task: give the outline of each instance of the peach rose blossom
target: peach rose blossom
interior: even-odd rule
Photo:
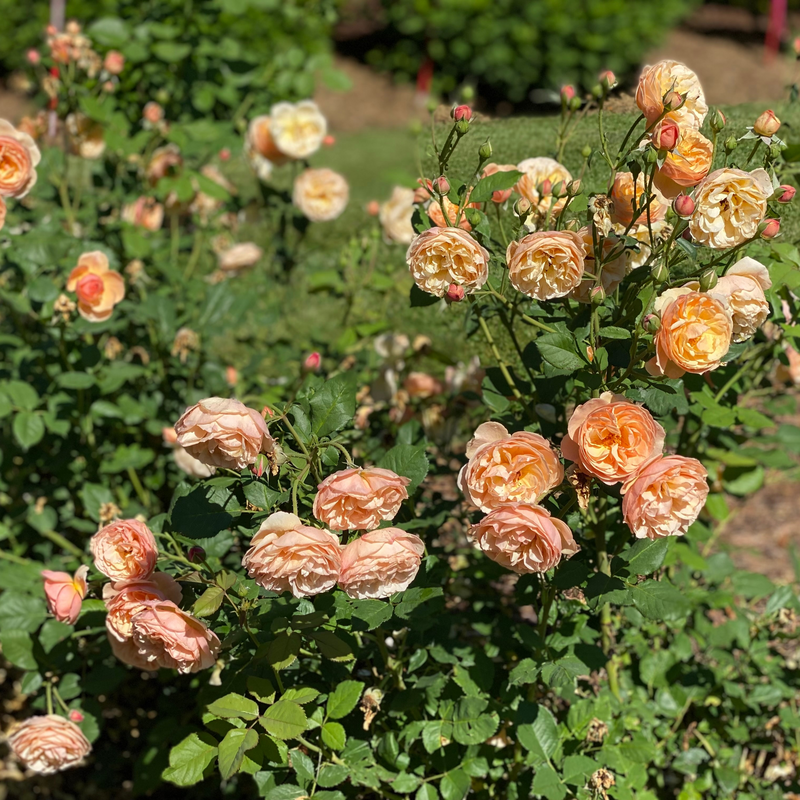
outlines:
[[[73,113],[68,115],[65,122],[69,138],[70,149],[73,153],[87,160],[95,160],[100,158],[106,150],[103,126],[81,113]]]
[[[600,284],[607,295],[613,293],[624,278],[628,271],[627,266],[626,252],[619,238],[613,232],[607,236],[602,237],[602,253],[605,260],[600,271]],[[585,255],[584,266],[584,275],[580,283],[568,295],[579,302],[590,303],[592,290],[598,285],[593,276],[597,274],[596,260],[594,256],[594,243],[590,227],[586,226],[577,231],[583,242]],[[610,258],[616,250],[618,254],[615,258]]]
[[[215,474],[216,467],[205,464],[201,461],[193,456],[184,448],[176,445],[173,450],[173,459],[177,467],[183,472],[191,477],[202,479],[207,478]]]
[[[219,268],[224,271],[237,271],[255,265],[261,258],[264,250],[253,242],[237,243],[229,248],[217,254]]]
[[[707,482],[707,471],[697,459],[676,455],[667,455],[653,460],[643,467],[623,488],[623,501],[622,508],[624,521],[637,538],[656,538],[685,534],[690,525],[696,520],[705,503],[709,490]]]
[[[24,197],[36,183],[37,177],[36,167],[41,159],[41,154],[32,137],[28,134],[18,130],[9,122],[4,119],[0,119],[0,196],[20,198]]]
[[[764,169],[757,169],[750,172],[732,168],[723,168],[710,173],[696,188],[694,194],[695,210],[690,221],[689,230],[695,242],[713,249],[726,249],[741,244],[757,235],[759,225],[766,215],[768,199],[773,192],[770,177]]]
[[[133,620],[136,614],[143,610],[147,601],[169,600],[178,605],[182,598],[182,590],[178,583],[168,574],[161,572],[154,572],[148,578],[129,582],[105,584],[103,588],[103,599],[107,608],[106,626],[108,634],[121,642],[133,636]]]
[[[154,536],[145,524],[135,519],[114,521],[99,530],[90,540],[90,549],[94,559],[95,567],[104,575],[114,581],[131,581],[147,579],[155,568],[158,552]]]
[[[458,214],[459,205],[450,201],[446,196],[442,199],[441,206],[437,199],[432,199],[428,205],[426,210],[429,217],[435,226],[443,228],[450,227],[458,227],[468,232],[472,230],[472,226],[466,218],[466,214],[462,213],[458,226],[455,225]],[[467,203],[464,208],[477,208],[479,204],[473,203]],[[442,210],[442,205],[444,208],[444,214]],[[445,213],[447,217],[445,221]]]
[[[770,306],[764,294],[772,285],[767,268],[761,263],[750,257],[744,257],[734,264],[718,282],[713,293],[722,295],[727,298],[732,317],[733,327],[732,341],[738,343],[751,338],[766,320],[770,312]]]
[[[415,237],[407,251],[406,260],[415,283],[423,291],[438,297],[443,297],[451,284],[462,286],[468,294],[480,289],[488,278],[489,252],[483,247],[468,233],[459,228],[445,227],[431,227]]]
[[[549,300],[567,295],[580,284],[584,271],[585,254],[583,238],[579,233],[572,231],[540,231],[526,236],[519,241],[511,241],[506,254],[510,281],[517,290],[529,297],[539,300]]]
[[[649,126],[655,124],[664,112],[663,98],[669,92],[673,91],[686,96],[685,101],[681,107],[665,114],[684,128],[700,129],[708,112],[708,108],[701,85],[695,73],[683,64],[672,60],[663,60],[654,65],[645,66],[639,79],[636,94],[636,103],[646,119]]]
[[[566,184],[572,181],[572,175],[566,168],[554,159],[547,157],[535,157],[521,161],[516,167],[523,175],[514,187],[515,191],[530,202],[533,208],[537,209],[539,213],[545,215],[549,213],[558,214],[563,208],[566,202],[566,197],[556,201],[552,194],[552,190],[561,182],[562,190],[566,188]]]
[[[219,639],[203,622],[184,611],[169,599],[144,602],[144,609],[133,616],[133,631],[132,640],[146,660],[162,668],[175,669],[182,674],[196,673],[215,664],[220,645]]]
[[[296,515],[284,512],[275,512],[266,519],[252,539],[250,547],[244,557],[242,563],[249,576],[265,589],[279,593],[289,592],[296,597],[312,596],[328,591],[334,587],[339,574],[342,550],[338,538],[328,531],[304,525]]]
[[[68,573],[45,570],[41,573],[44,580],[44,588],[48,609],[59,622],[74,625],[79,616],[82,602],[87,592],[86,576],[88,575],[88,566],[82,565],[72,577]]]
[[[654,185],[667,199],[672,199],[682,193],[685,189],[696,185],[706,177],[711,167],[713,152],[713,144],[697,130],[686,128],[675,150],[668,153],[662,166],[656,170]]]
[[[308,168],[295,179],[293,193],[293,203],[308,219],[315,222],[330,221],[339,217],[346,208],[349,197],[349,187],[345,177],[327,168],[315,169]]]
[[[644,464],[663,451],[665,432],[663,428],[645,408],[630,402],[622,395],[604,391],[598,398],[594,398],[576,407],[568,422],[568,435],[562,440],[561,449],[564,457],[576,463],[579,469],[607,484],[612,485],[626,480]]]
[[[412,219],[415,208],[413,189],[397,186],[393,188],[389,200],[379,205],[378,217],[383,231],[384,239],[388,242],[409,245],[415,236],[415,231],[412,224]]]
[[[111,648],[113,655],[120,661],[139,670],[153,672],[159,670],[159,664],[155,661],[148,658],[147,651],[140,652],[138,645],[135,643],[132,637],[121,640],[117,638],[107,631],[107,639]]]
[[[143,120],[151,125],[156,125],[164,119],[164,109],[160,104],[154,101],[148,101],[143,108]]]
[[[192,456],[209,466],[240,470],[252,464],[260,452],[271,452],[274,443],[261,414],[235,399],[210,397],[187,409],[175,425],[178,445],[185,448]]]
[[[173,174],[183,165],[183,160],[177,145],[173,144],[169,144],[162,147],[157,148],[153,153],[145,169],[145,176],[153,187],[163,178]]]
[[[382,599],[407,589],[418,573],[425,547],[423,541],[416,535],[391,526],[366,533],[343,547],[340,576],[338,582],[341,589],[349,596],[356,599]]]
[[[153,198],[149,198],[145,196],[140,196],[136,201],[123,206],[121,217],[124,221],[149,231],[157,231],[162,227],[164,216],[164,206]]]
[[[726,298],[720,295],[700,292],[685,287],[666,291],[656,300],[655,311],[661,313],[661,326],[655,336],[656,357],[646,365],[651,374],[664,374],[671,378],[678,378],[686,372],[702,374],[717,368],[728,351],[732,340],[733,325]]]
[[[441,393],[445,390],[442,383],[432,375],[422,372],[410,372],[403,384],[403,387],[408,394],[410,398],[428,398]]]
[[[0,231],[4,227],[7,213],[7,207],[5,202],[1,196],[0,199]]]
[[[486,422],[478,427],[466,450],[468,462],[459,472],[458,483],[461,490],[471,502],[485,512],[512,503],[536,504],[549,492],[564,480],[564,470],[556,452],[548,441],[538,434],[522,431],[510,434],[504,426],[496,422]]]
[[[411,480],[386,469],[373,467],[344,469],[334,473],[320,483],[313,505],[314,516],[333,530],[369,530],[378,527],[383,520],[392,520],[398,512],[403,501],[408,498],[407,487]]]
[[[633,176],[631,172],[618,172],[615,177],[614,184],[610,195],[613,205],[610,217],[613,223],[629,226],[633,221],[634,204],[638,207],[644,205],[647,199],[644,173],[639,173],[634,187]],[[653,186],[653,193],[654,197],[647,208],[641,211],[635,222],[636,225],[647,224],[648,215],[651,223],[662,220],[666,215],[668,207],[668,201],[657,187]]]
[[[270,132],[275,145],[280,152],[293,159],[305,159],[319,149],[327,133],[327,122],[316,104],[309,99],[295,104],[285,102],[279,103],[272,107],[270,115],[271,119]]]
[[[547,510],[537,505],[511,504],[496,508],[470,529],[468,535],[473,544],[495,562],[517,574],[544,573],[556,566],[563,557],[569,558],[580,550],[569,527],[561,520],[551,516]]]
[[[107,256],[102,251],[92,251],[83,254],[79,257],[77,266],[72,270],[68,278],[66,287],[68,291],[76,293],[78,298],[78,311],[83,318],[91,322],[99,322],[108,319],[111,315],[115,305],[125,298],[124,279],[120,273],[110,270]]]
[[[492,162],[485,165],[480,177],[485,177],[502,172],[510,172],[517,171],[518,167],[512,164],[499,164]],[[492,193],[492,201],[498,205],[508,200],[514,190],[513,186],[512,188],[504,190],[497,190]]]
[[[38,774],[49,775],[80,765],[92,750],[91,744],[77,725],[65,718],[54,714],[48,714],[28,718],[12,730],[8,738],[8,743],[14,755],[25,767]]]
[[[289,156],[281,152],[276,145],[271,132],[272,122],[270,115],[262,115],[253,119],[249,124],[245,138],[245,153],[248,160],[260,179],[266,182],[271,176],[273,167],[285,163],[289,160]]]
[[[120,52],[115,50],[111,50],[106,53],[103,64],[105,70],[113,75],[118,75],[123,71],[125,62],[124,55]]]

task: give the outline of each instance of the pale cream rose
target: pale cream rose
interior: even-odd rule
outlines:
[[[702,126],[708,111],[703,91],[696,74],[682,63],[670,60],[663,60],[654,65],[645,66],[639,79],[636,94],[636,103],[650,126],[656,123],[664,111],[663,98],[669,92],[673,91],[686,96],[686,100],[681,107],[664,115],[679,123],[682,127],[698,129]]]
[[[106,146],[103,126],[81,113],[72,113],[66,117],[66,126],[69,137],[69,141],[72,152],[87,160],[95,160],[100,158],[104,153]]]
[[[569,558],[580,550],[571,531],[562,520],[551,516],[547,510],[537,505],[512,504],[499,507],[492,511],[469,530],[468,535],[473,544],[495,562],[517,574],[544,573],[553,568],[564,558]]]
[[[66,284],[67,291],[76,292],[78,300],[78,310],[81,316],[91,322],[101,322],[110,317],[116,304],[125,298],[124,280],[119,272],[110,270],[107,256],[102,251],[92,251],[81,255],[75,268],[71,271]]]
[[[382,227],[384,238],[387,242],[409,245],[415,236],[415,232],[412,223],[412,219],[415,208],[414,197],[415,193],[413,189],[397,186],[393,188],[390,199],[379,206],[379,220]]]
[[[309,99],[295,104],[284,102],[276,104],[271,110],[270,134],[275,145],[280,152],[293,159],[305,159],[319,149],[327,132],[327,122],[316,104]]]
[[[459,228],[445,227],[432,227],[416,236],[409,247],[406,256],[406,260],[415,283],[423,291],[438,297],[443,297],[451,284],[462,286],[468,294],[480,289],[488,278],[489,252],[483,247],[468,233]]]
[[[41,159],[41,154],[32,137],[28,134],[18,130],[9,122],[4,119],[0,119],[0,196],[20,198],[24,197],[36,183],[37,177],[36,167]]]
[[[576,463],[579,469],[607,484],[612,485],[626,480],[651,459],[662,452],[665,438],[665,431],[646,409],[629,401],[622,395],[604,391],[598,398],[594,398],[576,407],[568,422],[568,433],[562,441],[561,448],[564,457]]]
[[[52,714],[31,717],[14,727],[8,737],[8,744],[15,757],[27,768],[37,774],[49,775],[80,765],[92,750],[90,743],[78,726],[66,718]]]
[[[252,242],[245,242],[236,244],[222,251],[217,254],[218,264],[219,269],[226,271],[231,271],[235,272],[254,265],[260,260],[263,254],[263,249]]]
[[[154,570],[158,554],[156,542],[152,533],[144,523],[134,519],[114,521],[99,530],[90,540],[90,549],[94,559],[95,567],[104,575],[115,581],[123,582],[147,579]]]
[[[602,251],[604,262],[600,271],[600,285],[607,296],[613,293],[627,274],[627,267],[626,252],[619,238],[612,232],[609,236],[601,237],[602,243]],[[590,226],[585,226],[577,232],[583,240],[585,256],[584,267],[585,273],[577,287],[570,292],[569,296],[580,302],[591,303],[591,293],[598,285],[593,276],[597,274],[597,266],[594,251],[594,243]]]
[[[662,374],[672,378],[679,378],[686,372],[702,374],[717,368],[730,348],[732,337],[733,325],[726,298],[720,295],[700,292],[686,287],[665,291],[655,302],[655,310],[661,314],[661,326],[655,336],[656,357],[647,364],[647,369],[653,374]]]
[[[441,203],[436,199],[432,199],[429,203],[426,210],[429,217],[435,226],[443,228],[446,227],[458,227],[466,231],[471,231],[472,227],[464,213],[462,213],[458,226],[455,225],[458,214],[459,204],[451,202],[447,197],[443,197]],[[472,203],[467,203],[464,208],[477,208],[480,204]],[[447,217],[445,221],[445,213]]]
[[[723,168],[710,173],[696,188],[694,193],[695,209],[690,221],[690,232],[695,242],[713,249],[726,249],[741,244],[757,235],[759,225],[766,215],[768,198],[772,195],[772,183],[765,169],[757,169],[750,172],[732,168]]]
[[[210,397],[187,409],[175,425],[178,445],[185,448],[192,456],[209,466],[240,470],[253,464],[259,453],[272,451],[274,444],[261,414],[232,398]]]
[[[667,199],[672,199],[689,187],[695,186],[707,176],[712,164],[713,144],[698,131],[687,127],[683,132],[676,148],[668,153],[662,166],[656,170],[654,185]]]
[[[341,567],[338,583],[340,588],[350,597],[358,599],[382,599],[405,590],[417,575],[425,547],[423,541],[416,535],[391,526],[366,533],[343,547]]]
[[[160,229],[163,223],[164,215],[164,206],[153,198],[149,198],[145,196],[140,196],[137,200],[132,203],[124,205],[121,216],[124,221],[150,231],[156,231]]]
[[[641,209],[648,201],[644,174],[640,172],[634,185],[632,172],[618,172],[615,177],[614,184],[610,195],[613,206],[610,214],[612,222],[627,227],[633,222],[634,207]],[[665,218],[668,207],[668,201],[657,187],[653,186],[652,199],[647,207],[640,212],[634,225],[646,225],[649,217],[651,224]]]
[[[108,635],[122,642],[133,636],[133,620],[136,614],[143,610],[148,601],[169,600],[176,604],[180,603],[182,598],[182,590],[178,583],[168,574],[161,572],[153,572],[147,579],[105,584],[103,588],[103,599],[107,608],[106,626]]]
[[[182,674],[195,673],[215,665],[220,646],[220,640],[203,622],[184,611],[170,600],[150,600],[144,602],[144,608],[132,617],[132,640],[140,653],[147,661],[162,668],[175,669]]]
[[[573,180],[570,172],[562,165],[554,159],[547,157],[536,157],[523,160],[516,167],[523,175],[514,187],[515,191],[530,202],[531,206],[541,214],[545,215],[549,213],[558,214],[566,204],[566,197],[556,200],[553,196],[552,191],[560,182],[563,193],[567,184]]]
[[[295,179],[293,193],[293,203],[308,219],[315,222],[328,221],[338,218],[346,208],[349,197],[349,187],[345,177],[327,168],[315,169],[308,168]]]
[[[750,257],[745,257],[736,262],[718,282],[713,292],[726,297],[732,317],[733,329],[732,341],[738,343],[751,338],[767,319],[770,312],[770,306],[764,294],[772,285],[767,268],[761,263]]]
[[[504,426],[496,422],[486,422],[478,427],[466,450],[468,461],[459,472],[458,481],[459,488],[471,502],[485,512],[510,503],[536,504],[548,493],[563,482],[564,470],[556,452],[548,441],[538,434],[525,431],[520,431],[510,434]]]
[[[41,572],[48,609],[56,620],[70,625],[74,625],[79,616],[83,600],[87,592],[87,582],[88,566],[82,565],[73,575],[63,572],[45,570]]]
[[[513,241],[509,244],[506,255],[510,281],[515,288],[527,296],[542,301],[565,296],[580,284],[584,271],[585,253],[583,237],[575,231],[542,231],[527,235],[519,241]]]
[[[173,459],[177,467],[186,474],[192,477],[203,479],[214,475],[216,471],[216,467],[205,464],[201,461],[193,456],[185,449],[179,446],[175,446],[173,452]]]
[[[338,578],[341,562],[341,548],[338,538],[328,531],[304,525],[296,515],[283,512],[275,512],[262,523],[243,559],[242,563],[249,576],[265,589],[280,593],[289,592],[296,597],[308,597],[328,591],[334,587]]]
[[[623,501],[622,508],[624,521],[636,537],[654,539],[667,536],[682,535],[697,518],[705,503],[709,490],[707,482],[707,471],[697,459],[676,455],[668,455],[655,459],[643,467],[623,488]]]
[[[382,521],[391,520],[398,512],[403,501],[408,498],[407,487],[411,480],[386,469],[373,467],[344,469],[334,473],[320,483],[313,505],[314,516],[333,530],[369,530],[378,527]]]

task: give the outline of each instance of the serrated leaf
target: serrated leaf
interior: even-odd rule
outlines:
[[[327,436],[348,424],[354,416],[356,404],[356,387],[355,376],[350,373],[343,373],[328,380],[310,399],[312,432],[320,437]]]
[[[517,723],[516,728],[518,741],[528,750],[540,759],[545,760],[549,759],[555,751],[559,743],[558,726],[551,712],[545,706],[523,702],[517,712]]]
[[[33,642],[30,634],[26,631],[12,628],[0,631],[0,643],[4,657],[15,666],[25,670],[36,670],[38,666],[33,653]]]
[[[425,445],[414,445],[398,444],[387,452],[378,462],[377,466],[390,470],[401,476],[409,478],[411,482],[407,488],[409,494],[413,493],[428,474],[429,464]]]
[[[285,691],[281,699],[290,700],[298,704],[303,705],[311,702],[319,696],[319,691],[310,687],[299,687],[295,688],[290,688]]]
[[[356,706],[360,698],[365,684],[359,681],[343,681],[337,685],[333,692],[329,695],[327,703],[327,714],[330,719],[339,719],[344,717],[352,711]]]
[[[238,718],[248,721],[252,721],[258,718],[259,714],[259,709],[257,704],[252,700],[236,693],[231,693],[211,703],[208,707],[208,711],[218,717],[227,718]]]
[[[249,693],[262,702],[267,703],[271,703],[275,700],[276,691],[271,681],[265,678],[250,675],[247,679],[247,686]]]
[[[586,362],[579,356],[575,339],[572,334],[564,332],[542,334],[536,338],[535,343],[543,359],[557,369],[568,371],[574,371],[587,367]]]
[[[324,744],[334,750],[342,750],[346,742],[346,735],[343,726],[337,722],[329,721],[324,724],[321,729],[321,736]]]
[[[260,722],[267,732],[280,739],[290,739],[302,735],[307,726],[307,720],[305,712],[298,704],[283,699],[268,708],[260,718]]]
[[[176,746],[172,748],[169,754],[169,766],[161,773],[164,779],[178,786],[191,786],[202,780],[204,771],[216,756],[218,751],[217,743],[210,734],[202,732],[191,734]]]
[[[44,435],[45,431],[45,426],[44,421],[41,415],[37,413],[29,411],[21,411],[14,416],[12,427],[15,439],[24,450],[27,450],[40,442]]]
[[[224,592],[222,588],[218,586],[211,586],[197,599],[193,607],[193,614],[198,617],[205,617],[213,615],[220,607],[224,599]]]
[[[670,545],[670,540],[665,537],[653,540],[646,539],[638,541],[622,557],[627,563],[628,569],[631,576],[640,575],[648,575],[660,568],[663,563]]]
[[[539,665],[530,658],[524,658],[513,668],[509,674],[509,686],[521,685],[535,683],[538,677],[540,668]]]
[[[266,656],[267,660],[274,669],[279,670],[284,669],[295,661],[299,652],[302,642],[300,635],[296,633],[287,634],[285,631],[278,634],[274,640],[268,646]]]
[[[469,197],[470,202],[485,202],[491,199],[494,192],[507,190],[512,188],[522,176],[521,172],[517,170],[512,170],[508,171],[500,171],[482,178],[476,183]]]
[[[672,585],[663,580],[648,580],[638,585],[630,587],[630,594],[636,608],[647,618],[659,621],[672,621],[684,618],[691,611],[691,604],[685,596]]]
[[[331,632],[323,630],[310,632],[322,655],[332,660],[341,661],[348,660],[353,658],[353,651],[349,644]]]
[[[470,745],[481,744],[494,735],[499,725],[499,718],[496,712],[484,713],[488,705],[488,700],[480,697],[465,697],[457,702],[453,722],[453,739],[461,744]]]
[[[241,729],[235,728],[228,731],[218,747],[218,764],[221,776],[225,781],[241,769],[245,753],[258,745],[259,739],[257,732],[251,729]]]
[[[442,778],[439,785],[439,790],[444,800],[462,800],[466,796],[470,789],[471,781],[469,777],[461,768],[447,772]]]

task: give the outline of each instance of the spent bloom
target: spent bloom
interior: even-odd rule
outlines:
[[[74,625],[80,613],[82,602],[87,592],[87,586],[86,577],[88,573],[88,566],[82,565],[72,576],[67,573],[46,570],[42,571],[44,588],[48,609],[59,622]]]

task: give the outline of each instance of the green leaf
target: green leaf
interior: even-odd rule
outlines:
[[[212,487],[205,485],[199,485],[193,488],[184,485],[184,493],[176,497],[170,513],[171,524],[175,531],[189,538],[193,539],[210,537],[225,529],[230,527],[233,521],[233,515],[215,500],[217,496]]]
[[[342,750],[346,742],[346,735],[343,726],[337,722],[329,721],[322,726],[321,733],[322,740],[325,745],[335,750]]]
[[[236,773],[241,768],[245,753],[258,745],[259,739],[257,732],[252,729],[243,729],[235,728],[228,731],[218,747],[218,761],[221,777],[226,780]]]
[[[39,667],[33,654],[33,642],[30,635],[27,631],[13,628],[0,631],[0,643],[4,657],[15,666],[25,670],[35,670]]]
[[[517,712],[517,738],[522,745],[541,760],[547,760],[552,756],[558,746],[559,738],[557,724],[551,712],[545,706],[523,702]]]
[[[366,630],[370,631],[386,623],[393,616],[393,609],[390,603],[375,599],[352,600],[353,618],[366,622]],[[359,628],[360,631],[365,628]]]
[[[33,633],[45,619],[47,615],[45,603],[42,599],[22,594],[7,592],[0,596],[0,629],[16,629]]]
[[[736,413],[740,421],[747,426],[759,430],[766,428],[771,428],[776,426],[776,422],[764,414],[754,409],[737,407]]]
[[[469,791],[471,785],[471,781],[468,775],[461,769],[455,769],[446,773],[441,780],[439,786],[439,790],[444,800],[462,800]]]
[[[665,559],[670,542],[667,537],[654,540],[645,539],[636,542],[622,557],[628,564],[628,569],[631,576],[640,575],[648,575],[660,568]]]
[[[427,475],[429,467],[425,444],[415,445],[398,444],[387,452],[379,461],[377,466],[392,471],[401,476],[412,479],[407,489],[410,496]]]
[[[153,54],[160,60],[169,63],[176,63],[184,60],[191,53],[191,45],[175,42],[157,42],[152,47]]]
[[[328,788],[336,786],[344,781],[349,776],[349,769],[347,766],[330,764],[325,763],[321,767],[318,780],[318,785],[324,788]],[[319,797],[319,793],[314,796]]]
[[[305,712],[298,704],[285,700],[280,700],[268,708],[260,718],[260,722],[267,732],[280,739],[290,739],[301,735],[306,730],[307,722]]]
[[[288,689],[284,692],[282,699],[291,701],[303,705],[311,702],[319,696],[319,691],[310,687],[297,687]]]
[[[537,679],[540,669],[539,665],[530,658],[524,658],[513,668],[509,674],[509,686],[521,685],[535,683]]]
[[[313,433],[320,437],[326,436],[346,426],[353,418],[356,406],[356,386],[355,375],[348,372],[336,376],[327,381],[310,399],[312,429]]]
[[[499,724],[499,716],[495,713],[487,714],[483,713],[488,705],[488,699],[481,697],[465,697],[457,702],[453,723],[453,738],[461,744],[470,745],[482,744],[496,732]]]
[[[673,621],[685,618],[691,610],[691,603],[682,593],[671,584],[663,580],[648,580],[638,585],[629,587],[634,606],[648,619],[660,621]]]
[[[552,766],[545,764],[536,769],[533,785],[533,792],[544,797],[548,800],[563,800],[567,794],[567,789],[562,782],[558,774]]]
[[[130,31],[127,25],[122,19],[115,17],[103,17],[92,23],[87,29],[87,33],[93,40],[106,47],[113,48],[120,48],[130,42]]]
[[[169,766],[162,773],[163,779],[179,786],[190,786],[202,780],[204,771],[216,756],[218,751],[217,743],[210,734],[203,732],[191,734],[171,750],[169,756]]]
[[[365,684],[359,681],[344,681],[339,683],[331,694],[329,695],[327,703],[327,714],[329,718],[338,719],[344,717],[352,711],[356,706],[360,698]]]
[[[14,380],[2,385],[3,392],[10,400],[14,407],[18,409],[30,411],[35,409],[38,405],[40,401],[38,393],[31,385],[22,381]]]
[[[440,796],[435,786],[429,783],[430,784],[424,784],[420,787],[415,796],[415,800],[437,800]]]
[[[89,388],[95,384],[95,380],[94,376],[86,372],[66,372],[58,375],[57,381],[58,385],[64,388],[77,390]]]
[[[220,586],[211,586],[197,599],[193,607],[193,614],[198,617],[207,617],[213,615],[220,607],[224,599],[224,592]]]
[[[536,338],[535,343],[543,359],[559,370],[572,371],[584,368],[588,365],[578,354],[577,344],[573,335],[566,332],[558,332],[556,333],[545,333]]]
[[[28,450],[31,447],[39,443],[43,437],[45,432],[45,425],[42,416],[38,413],[27,411],[21,411],[16,414],[13,420],[12,427],[15,439],[24,450]]]
[[[275,670],[280,670],[285,668],[295,661],[299,652],[302,642],[300,635],[296,633],[287,634],[285,631],[278,634],[274,640],[268,645],[266,656],[267,660]]]
[[[215,716],[225,718],[238,718],[247,721],[253,721],[259,717],[259,709],[257,704],[252,700],[236,693],[231,693],[221,698],[217,699],[208,706],[208,711]]]
[[[270,680],[257,676],[251,675],[247,677],[247,687],[249,692],[260,701],[269,704],[274,701],[276,693],[274,686]],[[294,690],[288,690],[284,695],[284,699],[295,699],[288,697],[288,693]]]
[[[311,631],[311,633],[320,651],[324,657],[337,661],[345,661],[353,658],[353,651],[350,645],[345,641],[331,632],[326,630]]]
[[[598,333],[601,338],[616,340],[626,340],[631,338],[632,332],[628,329],[612,326],[605,327],[601,327]]]
[[[583,755],[572,755],[565,758],[562,769],[564,782],[582,787],[586,782],[586,778],[598,769],[599,765],[592,759]]]
[[[413,308],[430,306],[440,302],[441,298],[423,291],[415,284],[411,287],[409,296],[410,306]]]
[[[485,202],[491,199],[494,192],[513,188],[523,174],[517,170],[497,172],[480,179],[475,185],[470,195],[469,202]]]

